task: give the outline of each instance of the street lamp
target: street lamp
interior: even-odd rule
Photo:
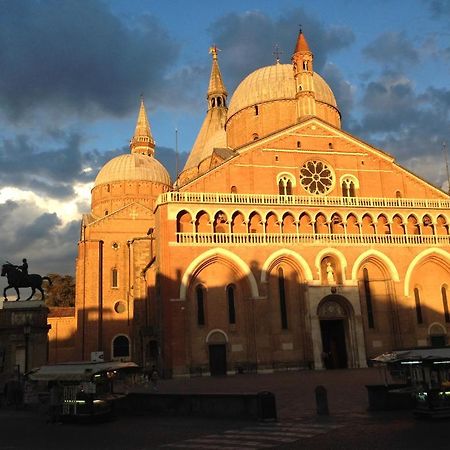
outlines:
[[[25,341],[25,362],[24,373],[28,373],[29,364],[28,366],[29,354],[29,340],[31,332],[31,326],[29,323],[25,323],[27,324],[24,324],[23,330]]]

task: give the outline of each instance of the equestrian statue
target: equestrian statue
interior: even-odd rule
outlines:
[[[28,274],[28,264],[25,258],[22,261],[22,265],[18,266],[7,261],[2,267],[1,276],[7,276],[8,285],[4,289],[4,301],[9,301],[6,295],[6,291],[11,288],[14,288],[17,294],[17,298],[16,301],[20,300],[19,288],[31,287],[32,291],[31,295],[25,300],[27,301],[31,299],[37,290],[39,290],[42,296],[41,300],[43,301],[45,295],[42,286],[43,279],[44,280],[48,281],[51,286],[52,282],[50,278],[46,276],[42,277],[37,274]]]

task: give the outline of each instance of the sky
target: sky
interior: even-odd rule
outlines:
[[[326,80],[334,92],[342,114],[342,128],[394,156],[398,162],[436,186],[448,190],[443,141],[450,147],[450,0],[230,0],[224,1],[190,0],[0,0],[0,259],[17,263],[28,257],[30,273],[50,273],[73,274],[82,214],[89,211],[91,185],[103,164],[115,156],[129,151],[128,143],[133,134],[141,95],[144,97],[156,146],[156,158],[175,176],[175,133],[177,129],[180,167],[186,159],[206,112],[206,95],[211,67],[210,45],[219,46],[219,65],[230,97],[242,78],[258,68],[273,64],[275,45],[282,51],[281,62],[288,63],[294,48],[300,24],[314,54],[314,67]]]

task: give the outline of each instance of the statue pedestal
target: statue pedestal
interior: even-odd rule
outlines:
[[[12,300],[14,301],[1,301],[2,305],[0,307],[1,309],[8,310],[18,310],[29,309],[46,308],[45,302],[41,300],[32,300],[26,301],[22,300],[16,301]]]

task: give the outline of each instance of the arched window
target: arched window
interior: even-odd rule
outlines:
[[[199,285],[196,288],[197,311],[197,323],[200,327],[201,326],[205,325],[205,321],[204,302],[204,290],[203,286]]]
[[[211,106],[214,107],[215,107],[215,98],[212,98],[211,102]]]
[[[347,175],[341,178],[342,197],[356,197],[356,189],[359,188],[359,183],[357,178],[351,175]]]
[[[396,198],[402,198],[402,196],[401,191],[397,190],[395,194],[396,196]]]
[[[297,148],[301,148],[301,141],[297,141]]]
[[[363,279],[365,296],[366,302],[367,314],[368,324],[369,328],[374,328],[374,319],[372,302],[372,298],[369,279],[368,269],[364,267],[363,272]]]
[[[295,179],[293,175],[289,173],[283,173],[277,175],[278,185],[279,195],[292,195],[293,193],[293,188],[295,185]]]
[[[418,287],[414,288],[415,305],[417,322],[419,324],[423,324],[423,319],[421,305],[420,293]]]
[[[113,358],[118,358],[129,357],[130,355],[130,342],[127,336],[121,335],[116,337],[115,337],[113,341]]]
[[[113,268],[111,271],[111,287],[114,288],[118,288],[118,272],[117,268]]]
[[[222,101],[220,97],[218,97],[217,100],[217,106],[220,107],[222,106]]]
[[[181,233],[192,232],[193,230],[192,221],[192,217],[190,213],[186,211],[180,211],[177,215],[177,232]]]
[[[303,61],[303,70],[307,71],[308,69],[308,63],[307,61]]]
[[[287,313],[286,302],[285,287],[285,283],[283,269],[279,267],[278,272],[278,279],[279,299],[280,305],[281,325],[282,329],[287,329],[288,327]]]
[[[259,115],[259,109],[258,105],[255,105],[254,109],[256,117],[257,116]]]
[[[445,284],[443,287],[442,285],[441,292],[443,305],[445,321],[446,323],[450,323],[450,314],[448,302],[447,290],[447,286]]]
[[[235,287],[232,285],[228,285],[226,291],[227,295],[228,309],[228,313],[229,323],[231,324],[235,324],[236,322],[235,301]]]
[[[213,231],[216,233],[224,233],[228,231],[228,227],[226,214],[222,211],[218,211],[220,212],[216,213],[215,218],[213,224]]]

